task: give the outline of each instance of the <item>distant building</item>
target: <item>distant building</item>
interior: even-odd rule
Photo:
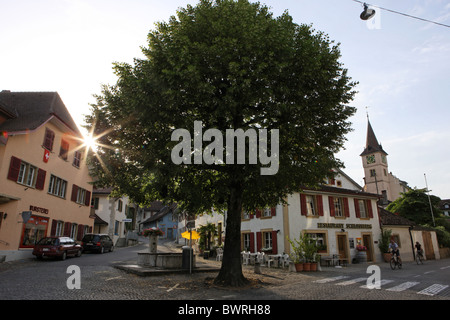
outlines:
[[[168,205],[164,205],[160,202],[156,201],[149,206],[141,210],[141,217],[139,223],[140,227],[139,228],[140,231],[153,227],[161,229],[164,233],[164,235],[159,237],[162,239],[175,240],[177,236],[178,223],[178,219],[176,214],[175,214],[177,206],[176,204]]]
[[[427,260],[436,259],[440,259],[441,257],[436,233],[433,229],[424,227],[416,224],[413,222],[405,218],[390,212],[382,208],[379,209],[380,221],[382,230],[391,230],[391,238],[398,244],[401,255],[402,261],[414,261],[415,257],[415,243],[418,242],[421,244],[424,251],[424,255]]]
[[[443,211],[443,213],[446,217],[450,217],[450,199],[443,199],[445,200],[441,200],[439,204],[439,208]]]
[[[373,193],[381,196],[380,205],[384,207],[393,201],[400,197],[401,193],[407,192],[410,188],[406,182],[401,180],[392,174],[393,173],[388,170],[387,153],[378,142],[369,120],[368,121],[366,141],[366,145],[364,151],[359,155],[361,156],[364,170],[364,181],[365,183],[364,190],[369,193]]]
[[[93,192],[92,207],[95,213],[94,232],[108,234],[113,240],[116,246],[119,239],[125,239],[127,232],[135,230],[137,205],[131,203],[127,196],[115,197],[111,197],[112,188],[105,188],[103,189],[94,189]]]
[[[65,235],[80,241],[85,233],[93,231],[94,217],[90,215],[90,208],[92,189],[92,179],[89,175],[85,160],[86,151],[83,145],[83,137],[57,92],[12,92],[4,90],[0,92],[0,256],[7,256],[5,261],[32,257],[31,251],[35,243],[43,237],[53,235]]]

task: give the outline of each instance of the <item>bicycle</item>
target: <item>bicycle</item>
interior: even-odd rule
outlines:
[[[393,253],[390,261],[390,265],[392,270],[395,270],[396,266],[399,270],[400,269],[402,268],[402,264],[403,263],[399,262],[398,258],[399,257],[394,254]]]
[[[416,260],[417,264],[423,264],[424,259],[422,251],[417,251],[416,256]]]

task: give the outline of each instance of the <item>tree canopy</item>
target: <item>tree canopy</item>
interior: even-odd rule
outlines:
[[[425,189],[413,189],[404,193],[398,198],[387,206],[386,209],[391,212],[395,213],[420,225],[433,225],[433,218],[430,209],[430,202],[433,208],[434,217],[437,218],[442,215],[439,205],[440,198],[433,195],[430,195],[430,201],[429,201],[428,196]]]
[[[111,186],[141,203],[157,200],[177,202],[182,209],[194,214],[209,212],[213,208],[227,211],[226,232],[222,269],[216,281],[224,284],[239,285],[245,283],[240,264],[240,219],[242,210],[250,211],[280,203],[291,193],[299,191],[303,186],[315,186],[342,164],[335,156],[344,143],[346,134],[351,130],[348,119],[356,110],[347,104],[354,98],[354,85],[340,61],[339,44],[335,44],[327,35],[306,24],[296,24],[287,12],[275,18],[266,6],[244,0],[202,0],[197,5],[179,9],[167,22],[160,22],[148,35],[148,46],[141,48],[146,58],[134,60],[134,64],[116,63],[113,68],[118,78],[117,84],[104,86],[86,121],[100,144],[92,163],[98,184]],[[261,145],[261,130],[278,130],[279,140],[274,142],[274,134],[267,136],[267,147],[278,141],[277,172],[272,175],[261,175],[261,168],[267,168],[267,163],[250,161],[253,151],[246,151],[244,164],[195,162],[195,154],[217,140],[206,136],[206,130],[212,128],[224,133],[230,129],[255,130]],[[185,129],[190,132],[189,141],[194,147],[190,153],[182,155],[192,160],[191,164],[173,162],[172,153],[180,141],[171,141],[175,129]],[[194,124],[200,121],[205,134],[195,135]],[[216,147],[215,154],[228,150]]]
[[[404,193],[397,199],[388,205],[387,210],[393,213],[395,213],[416,223],[416,224],[432,228],[436,231],[437,238],[440,246],[450,247],[450,222],[443,214],[439,207],[440,198],[431,194],[429,199],[425,189],[413,189],[405,193]],[[433,214],[430,212],[432,207]],[[430,206],[430,201],[431,203],[431,209]]]

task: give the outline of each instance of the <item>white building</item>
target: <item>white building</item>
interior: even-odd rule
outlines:
[[[127,232],[135,229],[136,210],[137,206],[130,202],[128,196],[117,197],[119,198],[111,197],[110,198],[111,188],[104,189],[94,189],[93,193],[92,204],[96,216],[94,226],[94,233],[99,233],[108,234],[113,240],[116,246],[119,239],[125,239]],[[126,222],[130,220],[131,218],[131,222]]]
[[[258,209],[252,212],[242,212],[241,233],[241,251],[260,252],[264,251],[268,254],[291,253],[292,249],[288,239],[298,239],[301,234],[307,233],[321,245],[321,256],[337,255],[351,263],[356,253],[356,245],[362,245],[366,247],[369,261],[382,261],[382,257],[377,245],[381,234],[377,204],[378,196],[374,194],[363,192],[361,187],[343,172],[336,169],[334,179],[329,179],[318,190],[306,189],[288,196],[286,205],[280,204],[272,208]],[[212,221],[217,225],[221,224],[225,230],[226,215],[213,214],[212,216],[204,215],[196,220],[196,227]]]

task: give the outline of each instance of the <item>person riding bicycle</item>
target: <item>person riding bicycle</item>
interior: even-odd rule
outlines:
[[[422,250],[421,245],[417,240],[415,246],[415,247],[417,251],[418,254],[422,257],[423,257],[423,248]]]
[[[391,249],[391,252],[393,256],[395,255],[397,256],[397,260],[400,265],[402,264],[402,261],[400,257],[400,254],[397,243],[392,239],[390,244],[389,245],[389,249]]]

